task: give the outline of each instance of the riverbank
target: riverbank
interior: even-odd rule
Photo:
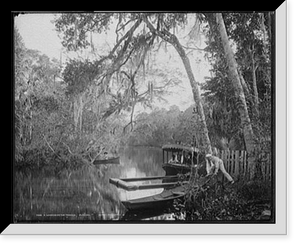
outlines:
[[[226,223],[227,221],[230,223],[251,223],[249,222],[258,223],[263,222],[274,223],[275,219],[273,205],[274,207],[274,195],[272,195],[271,184],[270,182],[253,181],[249,182],[241,180],[232,185],[224,185],[215,178],[209,182],[206,188],[200,188],[195,186],[186,196],[183,202],[179,202],[175,203],[174,219],[181,219],[184,214],[184,221],[189,221],[205,223],[211,223],[218,222]]]

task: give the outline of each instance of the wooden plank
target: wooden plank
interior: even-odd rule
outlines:
[[[114,185],[118,188],[121,188],[127,191],[145,190],[148,189],[162,188],[174,186],[179,185],[179,183],[178,182],[166,183],[149,184],[141,185],[134,185],[123,181],[119,179],[111,178],[110,177],[109,182]],[[187,182],[181,182],[184,183],[189,183]]]
[[[236,158],[238,158],[238,154],[235,153],[240,151],[235,150],[237,151],[233,151],[234,156],[233,157],[233,175],[236,174],[236,169],[237,171],[236,167],[238,167],[238,161],[236,164]]]
[[[227,170],[230,171],[230,152],[228,151],[226,151],[227,155]]]
[[[240,174],[243,178],[244,176],[244,167],[243,163],[244,151],[241,151],[239,162],[240,166]]]
[[[233,173],[237,176],[239,176],[239,168],[240,170],[239,165],[239,159],[240,151],[236,150],[238,151],[235,151],[235,173]]]
[[[232,176],[235,172],[235,151],[232,151]]]
[[[233,174],[233,153],[234,155],[233,151],[229,151],[229,168],[230,174]]]
[[[144,177],[128,178],[122,178],[118,179],[126,182],[142,181],[153,180],[163,179],[167,179],[178,178],[178,176],[176,175],[172,176],[154,176]]]
[[[242,163],[243,171],[243,177],[246,178],[246,170],[245,161],[244,163],[245,159],[246,155],[245,156],[245,151],[243,151],[243,155],[241,163]]]
[[[245,162],[246,158],[246,151],[242,151],[242,159],[241,164],[243,168],[243,177],[246,178],[247,178],[247,170]]]
[[[246,180],[248,180],[250,176],[249,168],[248,163],[248,155],[246,150],[245,152],[245,156],[244,161],[246,173]]]
[[[220,150],[220,157],[222,160],[224,164],[225,167],[225,155],[224,150]],[[224,175],[222,174],[221,178],[221,182],[224,182]]]
[[[229,171],[231,175],[232,173],[232,151],[228,151],[229,157]]]

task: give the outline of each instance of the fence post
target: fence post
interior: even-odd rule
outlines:
[[[235,167],[235,159],[234,155],[235,155],[234,151],[232,151],[230,152],[231,160],[231,175],[234,174],[235,169],[234,165]]]
[[[226,170],[229,170],[229,163],[228,159],[229,161],[228,156],[228,152],[226,151],[224,151],[224,155],[225,161],[224,162],[226,163],[224,163]]]
[[[237,176],[239,176],[239,171],[240,173],[239,167],[240,163],[239,165],[239,151],[237,151],[239,150],[235,151],[235,173],[233,173]]]
[[[248,162],[247,164],[248,156],[247,151],[245,151],[245,155],[244,162],[246,169],[246,180],[249,180],[250,176],[250,172]]]
[[[232,176],[233,170],[233,151],[229,151],[229,162],[230,160],[229,171],[231,172],[229,172]]]

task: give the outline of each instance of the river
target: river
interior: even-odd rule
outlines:
[[[120,164],[102,165],[96,170],[93,167],[93,174],[87,169],[81,168],[77,170],[69,170],[59,176],[46,176],[42,174],[34,176],[16,173],[15,180],[14,217],[16,222],[37,221],[78,221],[82,222],[89,221],[94,221],[121,220],[125,218],[126,220],[139,219],[137,215],[128,215],[128,212],[120,202],[156,194],[162,192],[163,189],[157,189],[133,191],[126,191],[115,186],[109,183],[109,178],[131,178],[151,176],[162,176],[166,174],[162,168],[162,151],[160,148],[140,147],[125,147],[119,151],[120,159]],[[102,175],[97,177],[95,172],[98,171]],[[149,180],[142,183],[154,183]],[[159,213],[151,214],[157,216]]]

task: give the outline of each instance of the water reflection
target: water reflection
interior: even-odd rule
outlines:
[[[141,148],[133,147],[128,147],[122,151],[121,158],[120,162],[122,167],[121,178],[131,178],[153,176],[159,176],[164,175],[164,171],[161,166],[162,160],[161,150],[157,148],[147,148],[139,147]],[[160,193],[164,190],[161,188],[159,189],[154,189],[134,191],[126,191],[122,189],[118,189],[120,196],[120,201],[130,200]],[[155,181],[147,181],[133,182],[132,184],[140,185],[141,184],[158,183],[162,180],[157,180]]]
[[[157,176],[161,176],[165,175],[165,171],[162,168],[162,152],[160,148],[136,147],[127,147],[120,151],[120,165],[110,167],[110,172],[108,176],[118,178],[133,178],[138,177]],[[117,189],[119,195],[120,201],[125,201],[148,196],[161,193],[164,189],[160,188],[159,189],[155,189],[132,191],[128,191],[121,189]],[[147,213],[135,212],[129,212],[124,211],[126,215],[123,215],[122,219],[129,220],[152,218],[153,216],[157,216],[162,215],[162,218],[166,219],[165,212],[151,212],[147,211]],[[136,184],[161,183],[161,180],[157,180],[153,181],[147,181],[133,182]],[[113,184],[109,186],[116,188]]]

